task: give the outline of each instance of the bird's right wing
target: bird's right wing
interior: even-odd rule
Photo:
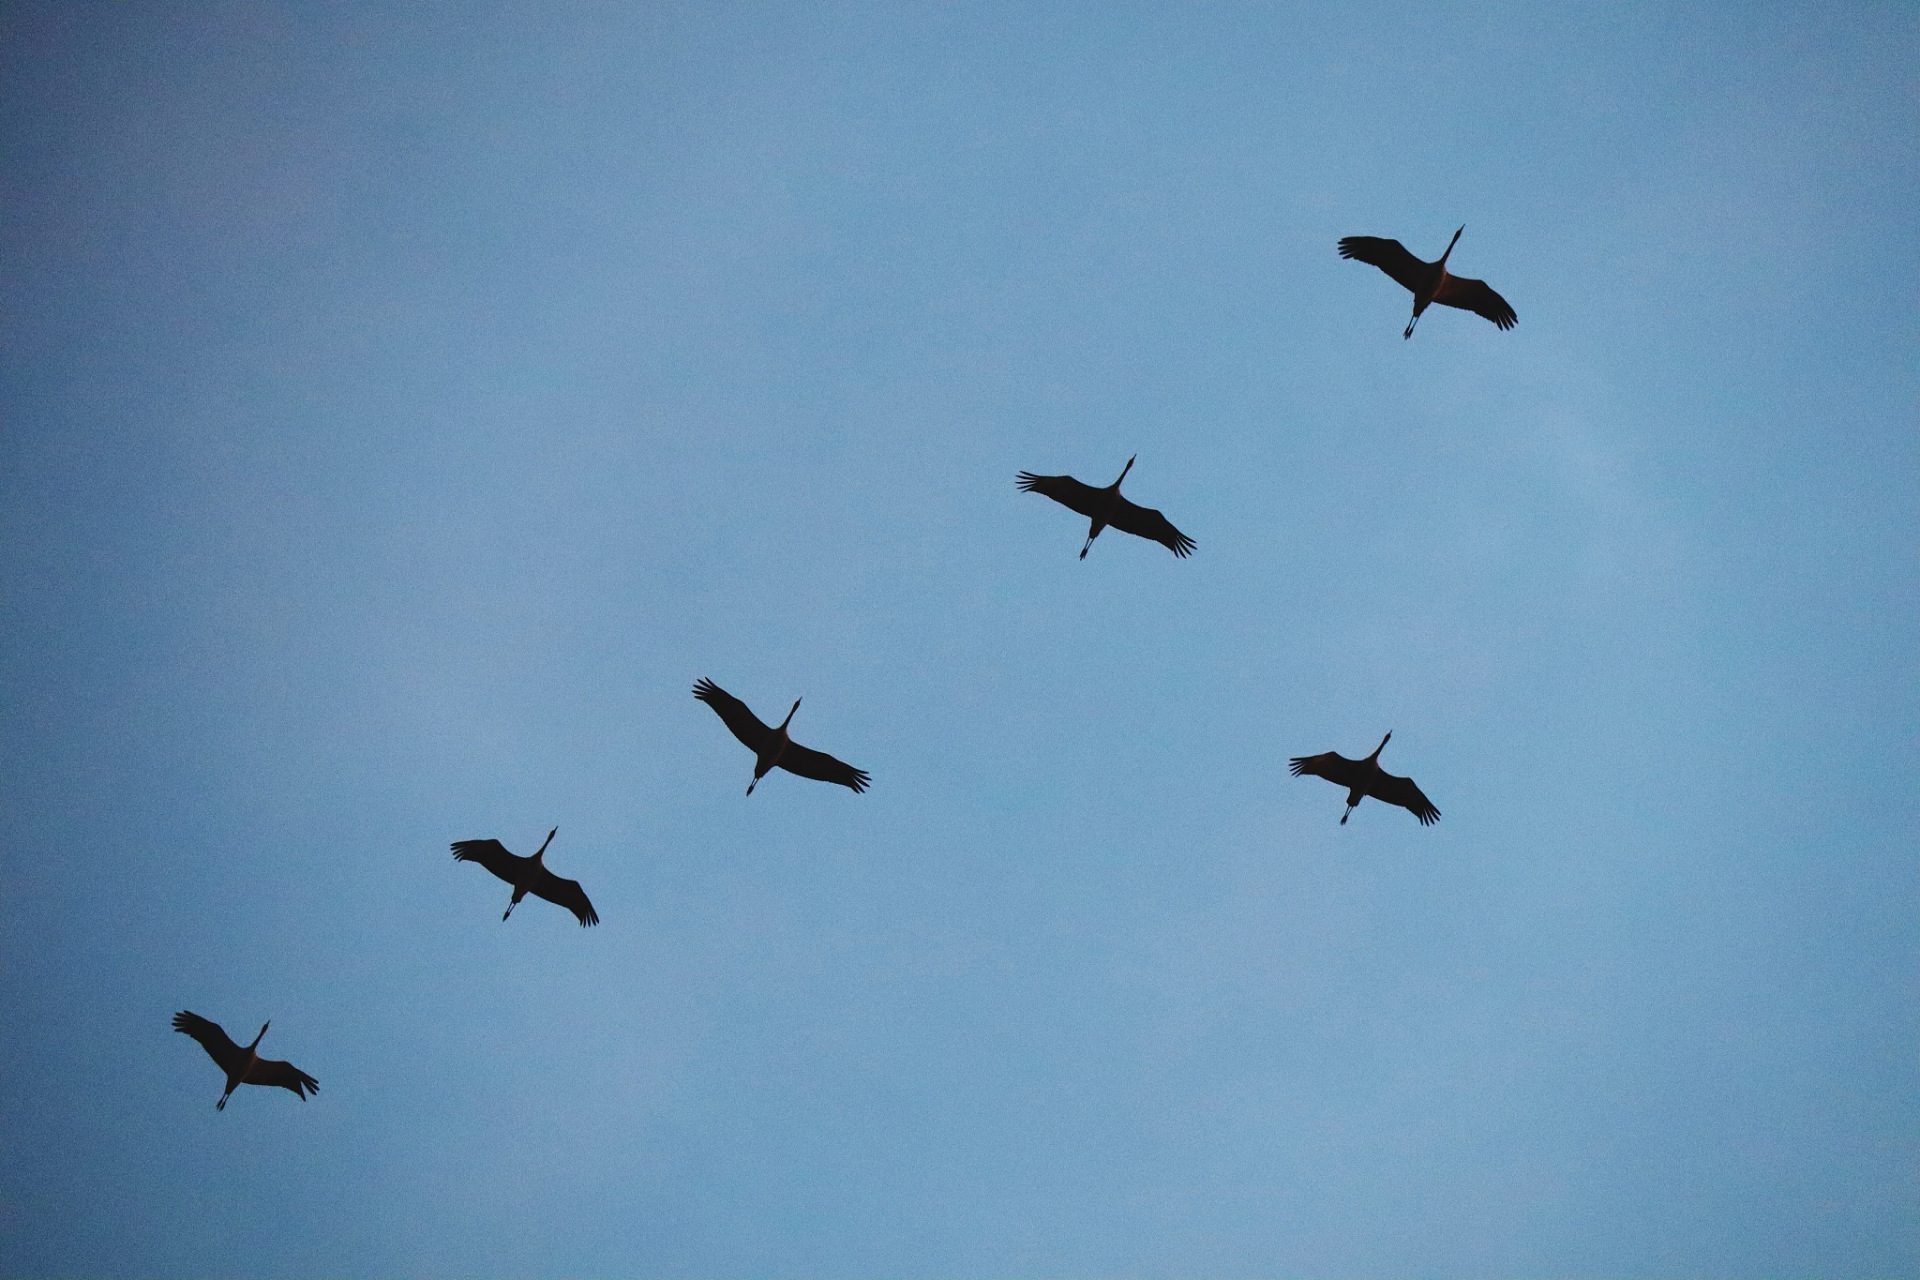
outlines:
[[[477,862],[497,877],[510,883],[516,882],[516,866],[529,860],[509,852],[499,841],[492,839],[478,839],[453,842],[450,847],[456,860]]]
[[[1181,532],[1156,509],[1145,508],[1121,498],[1109,522],[1111,526],[1124,532],[1159,542],[1168,547],[1178,557],[1184,558],[1191,555],[1197,544],[1189,537]]]
[[[293,1091],[304,1100],[309,1091],[317,1093],[317,1080],[283,1060],[262,1060],[256,1062],[248,1074],[245,1082],[258,1085],[283,1087]]]
[[[693,691],[695,697],[712,708],[738,740],[759,755],[774,737],[774,731],[758,719],[745,704],[703,676],[695,685]]]
[[[1503,331],[1513,328],[1517,322],[1517,314],[1504,298],[1481,280],[1448,275],[1432,299],[1437,303],[1471,311],[1491,321]]]
[[[1369,794],[1385,802],[1405,808],[1414,814],[1422,825],[1430,825],[1438,820],[1440,813],[1410,778],[1384,774],[1371,788]]]
[[[1359,773],[1360,762],[1348,759],[1333,751],[1314,756],[1291,758],[1290,771],[1293,776],[1311,775],[1321,777],[1350,789]]]
[[[582,927],[596,925],[600,920],[578,881],[560,877],[549,872],[545,877],[532,887],[531,891],[537,896],[564,907],[574,914]]]
[[[779,767],[801,776],[846,786],[859,794],[870,784],[870,775],[827,754],[791,743],[783,751],[778,763]]]
[[[180,1011],[173,1017],[172,1026],[178,1032],[187,1034],[200,1043],[214,1061],[224,1070],[230,1073],[247,1059],[247,1052],[233,1042],[219,1025],[189,1011]]]
[[[1342,258],[1374,265],[1410,291],[1418,292],[1424,273],[1431,265],[1415,257],[1397,240],[1366,236],[1349,236],[1338,241],[1338,251]]]
[[[1017,487],[1023,491],[1036,492],[1090,518],[1100,513],[1104,504],[1103,491],[1087,485],[1070,476],[1042,476],[1022,471],[1016,478]]]

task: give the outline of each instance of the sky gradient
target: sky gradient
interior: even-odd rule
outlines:
[[[15,1276],[1891,1276],[1920,1258],[1920,307],[1920,18],[1909,5],[15,5],[0,17],[0,1267]],[[1408,294],[1333,250],[1342,234],[1393,236],[1430,258],[1465,224],[1450,266],[1493,284],[1520,314],[1513,332],[1437,307],[1403,343]],[[802,694],[794,735],[873,774],[865,796],[777,773],[744,799],[752,757],[689,691],[705,675],[774,721]],[[1198,540],[1192,560],[1111,531],[1077,562],[1085,521],[1012,483],[1020,469],[1106,483],[1137,453],[1126,491]],[[1367,752],[1391,729],[1384,765],[1415,778],[1445,816],[1432,828],[1286,773],[1288,755]],[[557,824],[548,864],[592,895],[598,929],[534,900],[500,923],[509,889],[446,848],[482,836],[526,854]],[[218,1114],[219,1071],[168,1019],[190,1008],[319,1078],[317,1098],[245,1088]]]

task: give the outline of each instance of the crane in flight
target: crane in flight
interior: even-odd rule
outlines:
[[[1412,317],[1402,335],[1409,339],[1423,312],[1433,302],[1478,313],[1504,331],[1516,326],[1517,316],[1510,304],[1483,281],[1454,275],[1446,270],[1446,261],[1464,229],[1464,224],[1454,234],[1440,260],[1430,263],[1416,258],[1397,240],[1366,236],[1348,236],[1337,242],[1340,257],[1376,266],[1414,294]]]
[[[196,1039],[226,1075],[226,1087],[216,1105],[216,1110],[224,1110],[230,1095],[241,1084],[282,1087],[294,1091],[304,1102],[309,1092],[317,1092],[317,1080],[285,1061],[262,1059],[257,1052],[257,1046],[271,1024],[265,1022],[252,1043],[242,1049],[228,1036],[220,1025],[189,1011],[175,1013],[172,1023],[173,1029]]]
[[[787,716],[776,729],[768,727],[742,702],[703,676],[693,688],[694,697],[710,706],[736,738],[756,753],[755,771],[746,793],[750,796],[761,779],[776,766],[804,777],[846,786],[858,794],[870,784],[870,775],[831,756],[792,742],[787,728],[802,699],[796,699]]]
[[[1084,560],[1093,540],[1109,526],[1131,534],[1162,543],[1180,558],[1189,557],[1197,544],[1172,525],[1160,511],[1139,506],[1120,496],[1120,485],[1136,459],[1131,457],[1116,481],[1104,488],[1094,488],[1070,476],[1042,476],[1023,471],[1016,476],[1017,487],[1023,491],[1039,493],[1090,519],[1089,533],[1078,556]]]
[[[1333,752],[1290,759],[1292,776],[1315,775],[1348,788],[1347,807],[1339,822],[1345,824],[1356,806],[1367,796],[1408,809],[1424,826],[1436,822],[1441,814],[1410,778],[1387,774],[1377,763],[1377,758],[1391,736],[1390,731],[1371,755],[1362,760],[1352,760]]]
[[[598,916],[579,883],[556,875],[544,866],[543,855],[558,829],[552,829],[535,856],[523,857],[512,854],[496,839],[473,839],[454,842],[451,847],[455,861],[477,862],[497,877],[513,886],[510,904],[501,919],[505,920],[528,893],[566,908],[574,914],[583,928],[599,923]]]

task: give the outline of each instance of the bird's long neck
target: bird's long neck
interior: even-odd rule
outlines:
[[[1119,488],[1137,457],[1137,454],[1129,459],[1128,463],[1123,467],[1123,471],[1110,488],[1116,492]]]
[[[796,699],[787,716],[777,728],[777,732],[784,738],[788,736],[788,727],[792,719],[803,699]]]
[[[1391,737],[1391,731],[1383,737],[1382,741],[1370,755],[1367,761],[1377,763],[1377,758]]]
[[[260,1031],[256,1036],[253,1042],[249,1043],[248,1050],[249,1054],[257,1057],[257,1047],[270,1025],[270,1019],[268,1023],[264,1023]]]
[[[543,858],[544,852],[554,837],[557,833],[557,827],[549,831],[549,835],[540,847],[532,857],[533,861],[537,863]]]
[[[1437,264],[1443,277],[1445,273],[1445,264],[1451,252],[1464,230],[1464,223],[1454,234],[1446,250]]]

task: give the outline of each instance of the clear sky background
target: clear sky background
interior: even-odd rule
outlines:
[[[1892,1276],[1920,1259],[1920,287],[1920,17],[1910,5],[1004,5],[246,4],[8,4],[0,13],[0,631],[5,752],[0,954],[0,1271],[17,1276]],[[1342,234],[1390,235],[1429,259],[1466,223],[1451,265],[1512,301],[1517,330],[1437,307],[1405,343],[1406,291],[1333,249]],[[775,720],[802,694],[795,736],[873,773],[865,796],[778,773],[744,799],[752,758],[688,691],[704,675]],[[1077,562],[1085,521],[1012,483],[1021,468],[1106,484],[1137,453],[1126,491],[1198,539],[1193,559],[1111,532]],[[604,921],[590,932],[539,900],[500,922],[509,890],[446,845],[488,835],[525,854],[557,823],[551,865],[584,883]],[[1367,751],[1390,729],[1385,765],[1414,777],[1446,815],[1434,828],[1286,774],[1287,755]],[[318,1098],[247,1088],[218,1114],[219,1070],[167,1020],[191,1008],[319,1077]]]

